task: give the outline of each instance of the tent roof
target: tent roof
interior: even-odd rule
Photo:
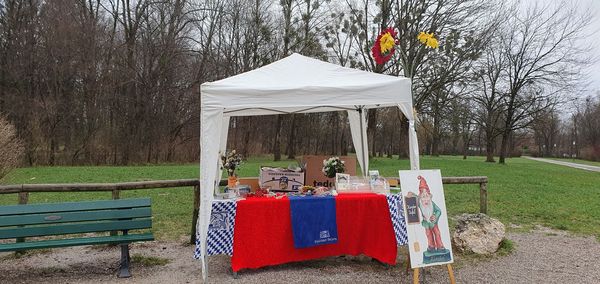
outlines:
[[[293,54],[285,58],[260,68],[218,81],[205,83],[201,85],[202,109],[223,109],[226,116],[255,115],[300,112],[316,112],[349,109],[404,105],[412,110],[411,82],[408,78],[385,75],[349,68],[303,56],[299,54]]]

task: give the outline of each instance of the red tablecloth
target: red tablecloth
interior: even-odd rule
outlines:
[[[236,215],[233,246],[232,267],[233,271],[248,268],[258,268],[266,266],[339,255],[357,255],[364,254],[385,263],[395,265],[397,253],[397,246],[386,197],[382,195],[372,194],[341,194],[336,197],[336,203],[338,234],[338,243],[300,249],[294,248],[290,215],[290,201],[286,198],[279,199],[269,198],[252,198],[244,200],[238,202]]]

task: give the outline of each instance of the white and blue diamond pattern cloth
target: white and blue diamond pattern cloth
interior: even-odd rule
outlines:
[[[406,223],[404,217],[403,208],[404,210],[403,203],[401,193],[396,194],[391,194],[386,196],[389,208],[395,234],[398,246],[406,245],[408,242]]]
[[[207,255],[216,255],[221,254],[232,255],[233,251],[233,241],[236,209],[237,205],[235,200],[214,200],[212,206],[212,210],[207,239]],[[200,237],[196,236],[196,247],[194,255],[195,259],[200,259],[201,251],[201,245],[199,241]]]
[[[236,208],[236,204],[235,200],[213,200],[211,218],[207,239],[207,255],[216,255],[220,254],[233,255],[233,243]],[[408,243],[406,228],[403,212],[403,206],[401,194],[392,194],[386,196],[394,230],[398,246],[405,245]],[[196,247],[193,258],[200,259],[200,245],[199,238],[197,235],[196,240]]]

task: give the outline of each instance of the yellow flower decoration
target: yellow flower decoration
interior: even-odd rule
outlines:
[[[433,33],[430,33],[420,32],[418,36],[417,37],[420,42],[431,48],[437,49],[439,46],[439,44],[437,40],[434,36]]]
[[[382,53],[386,53],[392,49],[395,45],[395,40],[392,35],[388,32],[383,35],[382,36],[380,40],[380,49]]]
[[[420,42],[424,44],[426,43],[428,39],[433,35],[431,34],[429,34],[424,32],[420,32],[418,36],[417,37]]]
[[[438,42],[436,38],[433,37],[431,38],[427,41],[427,45],[432,48],[435,49],[437,49],[439,46]]]

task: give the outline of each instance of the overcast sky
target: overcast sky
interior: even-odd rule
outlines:
[[[590,93],[594,93],[600,90],[600,0],[581,0],[579,8],[582,10],[589,10],[590,13],[592,13],[592,17],[590,25],[588,29],[589,37],[588,37],[591,41],[593,55],[597,57],[598,60],[588,68],[587,72],[590,80]]]
[[[525,5],[531,4],[536,1],[543,6],[549,3],[548,1],[552,1],[556,3],[566,2],[576,6],[582,14],[589,13],[591,17],[589,26],[585,32],[586,44],[589,44],[591,48],[591,56],[595,57],[596,60],[584,71],[584,75],[588,78],[589,84],[586,88],[585,92],[577,95],[584,97],[591,95],[595,95],[600,96],[600,0],[512,0]]]

